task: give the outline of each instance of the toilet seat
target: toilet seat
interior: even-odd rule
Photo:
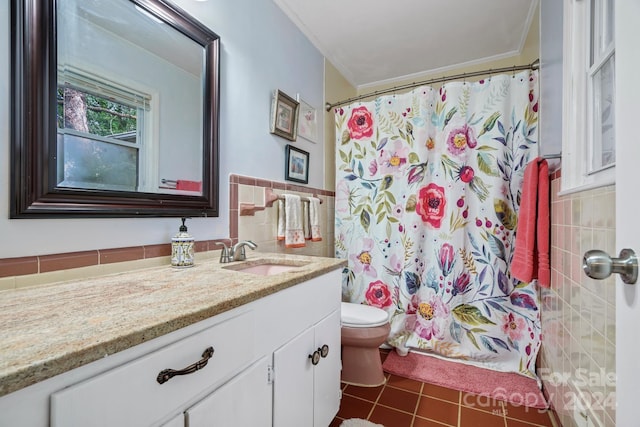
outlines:
[[[380,326],[386,324],[388,321],[388,315],[386,311],[376,307],[353,303],[349,303],[341,302],[341,320],[342,326],[354,328],[370,328]]]

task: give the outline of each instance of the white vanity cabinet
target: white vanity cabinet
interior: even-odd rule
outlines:
[[[327,427],[338,411],[340,388],[340,315],[341,279],[340,270],[333,270],[227,311],[17,391],[0,398],[0,426],[41,427],[113,427],[192,427],[221,426],[228,427],[281,426],[285,425]],[[162,383],[157,380],[158,374],[167,369],[180,371],[198,364],[193,373],[174,376]],[[330,352],[314,367],[307,357],[326,343]],[[302,363],[298,359],[296,343],[304,341]],[[203,366],[207,347],[213,347],[213,353]],[[294,424],[288,423],[289,419],[302,420]]]
[[[339,409],[340,367],[340,334],[336,336],[335,331],[340,329],[340,311],[336,310],[311,328],[296,337],[274,352],[274,410],[273,427],[325,427],[329,425]],[[323,345],[328,352],[323,356]]]

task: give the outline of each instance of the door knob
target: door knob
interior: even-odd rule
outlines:
[[[583,269],[587,276],[600,280],[607,278],[613,273],[620,274],[624,283],[631,284],[635,284],[638,277],[638,260],[634,251],[630,249],[622,249],[618,258],[611,258],[606,252],[599,250],[589,250],[584,254],[583,263]]]

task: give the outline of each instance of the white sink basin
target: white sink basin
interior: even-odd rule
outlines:
[[[230,270],[246,273],[267,276],[295,270],[307,264],[308,263],[297,263],[293,264],[289,263],[285,264],[272,261],[257,262],[251,262],[248,264],[231,265],[223,268]]]

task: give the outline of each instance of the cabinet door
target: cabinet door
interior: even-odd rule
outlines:
[[[311,426],[313,415],[313,366],[311,360],[308,356],[315,351],[313,330],[307,330],[274,352],[274,369],[275,373],[273,403],[274,427],[306,427]]]
[[[186,427],[270,427],[272,416],[271,386],[268,382],[268,357],[263,357],[240,374],[235,377],[211,394],[185,412],[186,422]]]
[[[341,341],[340,334],[340,311],[337,310],[317,324],[314,329],[315,333],[315,349],[320,348],[324,345],[329,346],[329,352],[325,358],[321,358],[319,363],[315,366],[314,373],[314,427],[324,427],[329,425],[339,410],[340,400]]]
[[[173,418],[169,421],[161,425],[161,427],[185,427],[185,418],[183,413],[180,413]]]
[[[299,335],[279,349],[274,354],[275,379],[274,384],[274,427],[299,427],[304,426],[327,427],[338,412],[340,400],[340,371],[341,367],[340,350],[340,311],[336,310],[309,330]],[[320,359],[317,365],[313,366],[309,356],[321,349],[324,344],[330,348],[327,356]]]

